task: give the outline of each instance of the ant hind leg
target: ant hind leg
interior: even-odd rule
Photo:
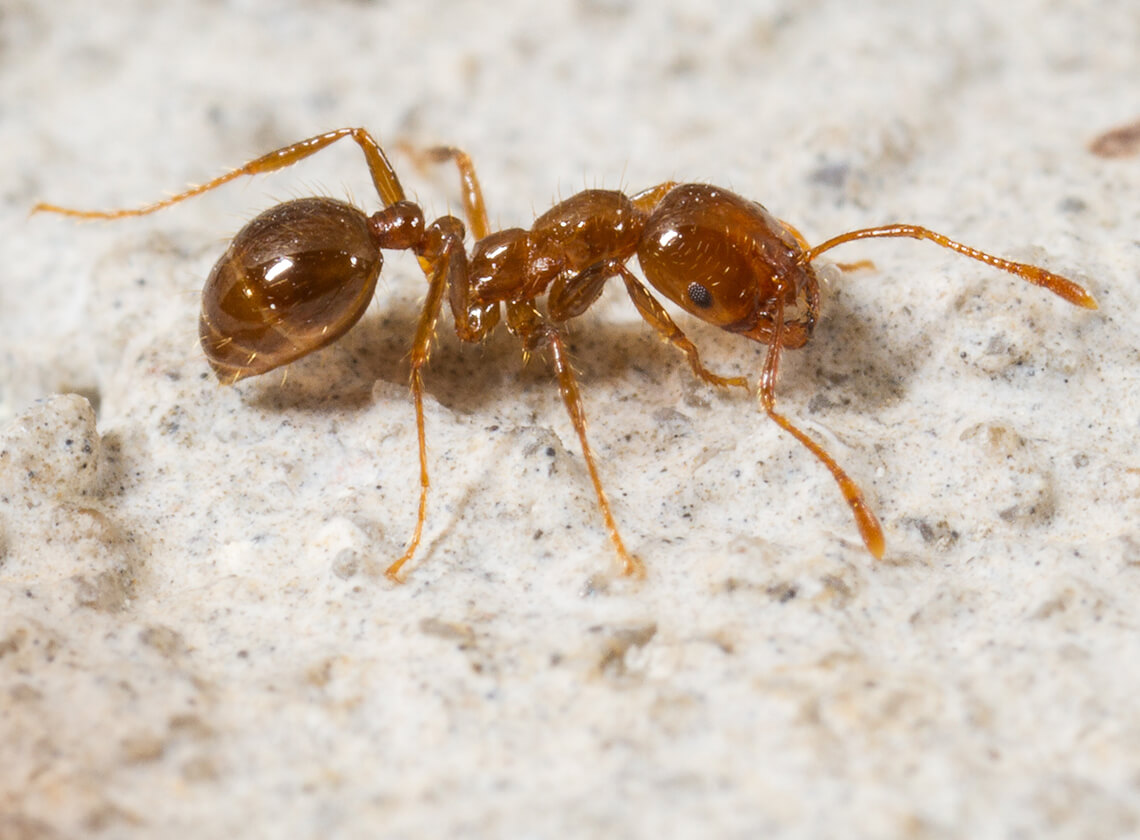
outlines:
[[[397,176],[383,149],[366,129],[359,128],[341,128],[294,143],[268,153],[205,183],[198,185],[165,199],[138,208],[101,211],[79,210],[46,203],[39,203],[33,207],[32,212],[49,212],[84,219],[101,219],[108,220],[147,215],[217,188],[240,177],[271,172],[291,166],[345,137],[351,137],[363,151],[376,189],[385,206],[405,199],[405,194]]]
[[[437,146],[420,150],[403,143],[401,149],[420,162],[444,163],[450,160],[454,162],[459,172],[463,189],[463,200],[465,216],[473,236],[477,240],[483,239],[490,234],[490,227],[485,203],[480,183],[470,155],[460,148],[452,146]]]
[[[401,569],[414,555],[420,543],[426,516],[427,496],[430,484],[428,475],[426,437],[423,402],[424,386],[422,372],[429,359],[436,324],[446,289],[451,282],[463,282],[463,278],[455,277],[458,265],[466,260],[463,242],[464,230],[458,219],[448,216],[437,220],[425,232],[422,260],[429,282],[428,291],[420,313],[411,354],[410,384],[415,410],[420,468],[420,486],[417,519],[413,535],[402,556],[385,570],[386,577],[396,582],[403,582],[399,575]]]

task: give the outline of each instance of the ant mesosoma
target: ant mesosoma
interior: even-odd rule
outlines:
[[[205,283],[199,327],[202,347],[220,382],[228,385],[292,362],[336,340],[361,318],[373,295],[383,260],[382,249],[414,252],[429,284],[412,342],[410,384],[416,415],[420,472],[419,506],[413,535],[403,554],[385,574],[396,581],[421,542],[429,486],[423,403],[423,374],[444,297],[448,298],[458,337],[464,342],[480,342],[497,324],[505,307],[507,328],[520,339],[524,352],[548,351],[612,542],[625,575],[643,574],[643,565],[624,547],[587,440],[586,421],[577,380],[568,360],[562,324],[590,308],[609,279],[619,276],[642,319],[684,355],[698,379],[715,386],[749,387],[744,377],[721,377],[704,368],[695,345],[626,265],[635,255],[649,284],[686,312],[720,328],[767,345],[758,385],[759,404],[769,417],[808,449],[832,474],[851,509],[866,548],[878,559],[885,549],[883,531],[857,485],[821,446],[775,409],[775,388],[782,351],[806,345],[821,309],[819,283],[811,261],[843,242],[884,236],[925,239],[1041,286],[1074,305],[1095,310],[1096,300],[1078,284],[1042,268],[995,257],[913,224],[895,224],[851,231],[811,247],[794,227],[771,216],[763,206],[715,186],[668,181],[631,196],[615,190],[586,189],[553,206],[530,227],[491,231],[478,178],[468,154],[449,146],[425,151],[427,160],[455,163],[462,179],[464,212],[475,241],[468,255],[463,222],[448,214],[427,225],[420,207],[408,199],[385,152],[365,129],[345,127],[280,148],[204,184],[138,209],[89,212],[40,203],[33,209],[89,219],[111,219],[148,214],[213,189],[236,178],[283,169],[348,136],[361,148],[384,208],[369,216],[350,204],[328,198],[302,198],[277,205],[250,221],[234,238]],[[537,304],[546,295],[545,314]]]

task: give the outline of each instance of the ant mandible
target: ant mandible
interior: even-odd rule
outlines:
[[[1078,307],[1097,309],[1095,300],[1082,286],[1042,268],[995,257],[914,224],[895,224],[850,231],[811,247],[794,227],[771,216],[763,206],[715,186],[668,181],[631,196],[615,190],[591,189],[576,193],[536,219],[530,229],[491,230],[478,178],[468,154],[454,147],[436,147],[423,154],[435,162],[453,161],[462,179],[464,212],[475,241],[469,255],[464,247],[465,224],[448,214],[427,225],[420,207],[408,199],[385,152],[365,129],[344,127],[280,148],[204,184],[136,210],[86,211],[40,203],[33,209],[87,219],[115,219],[152,213],[241,177],[287,168],[347,136],[361,148],[384,208],[369,216],[351,204],[316,196],[281,203],[255,218],[237,234],[210,274],[203,291],[199,333],[209,363],[223,385],[258,375],[296,360],[336,340],[360,319],[372,298],[382,263],[382,249],[414,252],[429,284],[412,342],[410,382],[418,435],[420,490],[416,525],[405,553],[385,570],[394,581],[417,550],[424,527],[429,484],[423,403],[423,375],[444,296],[448,297],[457,335],[464,342],[479,342],[496,326],[505,307],[507,327],[521,341],[524,352],[548,351],[612,542],[625,575],[644,574],[644,565],[624,547],[590,448],[578,382],[568,360],[562,324],[590,308],[610,278],[620,277],[638,313],[663,338],[683,353],[697,378],[716,387],[749,387],[744,377],[721,377],[704,368],[695,345],[626,265],[635,255],[649,284],[685,311],[709,323],[768,346],[757,389],[763,411],[823,463],[839,484],[869,553],[880,559],[886,549],[882,529],[858,486],[820,445],[776,410],[775,389],[782,351],[806,345],[820,310],[819,282],[811,262],[839,244],[865,238],[904,237],[927,240],[1043,287]],[[545,315],[537,304],[546,295]]]

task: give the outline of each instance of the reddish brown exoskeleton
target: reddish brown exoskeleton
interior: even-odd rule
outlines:
[[[88,219],[114,219],[148,214],[213,189],[233,179],[285,168],[348,136],[362,148],[383,208],[369,216],[350,204],[326,198],[301,198],[273,207],[243,227],[216,264],[204,287],[199,330],[202,347],[220,382],[230,384],[292,362],[336,340],[361,318],[370,301],[382,266],[382,250],[409,250],[416,255],[429,284],[413,340],[410,381],[416,416],[420,470],[419,507],[413,535],[403,555],[388,567],[387,576],[396,580],[421,543],[429,486],[423,404],[423,372],[444,298],[448,298],[457,334],[464,342],[480,342],[503,317],[526,351],[547,351],[558,378],[561,395],[576,432],[604,520],[625,575],[643,574],[643,565],[623,545],[587,439],[586,422],[577,379],[568,361],[562,324],[587,310],[610,279],[619,277],[641,317],[683,354],[697,377],[710,385],[748,387],[744,378],[718,376],[705,368],[693,343],[627,265],[635,255],[649,284],[683,310],[709,323],[768,347],[758,386],[759,403],[768,416],[800,442],[831,471],[851,509],[866,548],[878,559],[885,550],[882,528],[857,485],[819,445],[776,410],[774,394],[782,351],[802,347],[812,334],[820,309],[819,283],[811,261],[835,246],[858,239],[893,236],[925,239],[1040,286],[1075,305],[1095,310],[1095,299],[1078,284],[1042,268],[994,257],[917,225],[897,224],[851,231],[811,248],[794,228],[770,215],[763,206],[715,186],[666,182],[631,196],[615,190],[585,190],[559,203],[526,228],[491,231],[480,185],[468,155],[445,146],[424,153],[430,160],[455,162],[462,180],[465,215],[475,241],[467,253],[464,223],[450,215],[426,224],[421,208],[409,201],[384,151],[366,130],[346,127],[283,147],[207,183],[139,209],[86,212],[42,203],[34,209]]]

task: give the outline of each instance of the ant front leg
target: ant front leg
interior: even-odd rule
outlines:
[[[602,485],[587,437],[587,424],[580,392],[575,375],[568,359],[563,337],[557,327],[545,321],[534,306],[533,301],[520,301],[507,304],[508,323],[512,331],[519,335],[527,352],[537,350],[545,346],[550,352],[552,364],[558,377],[560,393],[577,435],[609,536],[621,562],[623,575],[643,577],[646,572],[641,561],[627,551],[621,538],[605,492]]]
[[[366,129],[359,128],[341,128],[294,143],[268,153],[212,180],[160,201],[139,208],[104,211],[77,210],[46,203],[36,204],[32,212],[49,212],[85,219],[114,219],[147,215],[201,194],[208,192],[242,176],[267,173],[291,166],[345,137],[350,137],[363,151],[374,185],[385,206],[404,200],[406,196],[397,176],[383,149]]]
[[[770,339],[758,390],[760,403],[767,415],[782,428],[794,437],[824,464],[833,475],[854,515],[860,533],[867,548],[876,559],[881,559],[885,550],[885,540],[879,521],[864,499],[863,493],[857,485],[825,450],[775,409],[774,387],[777,377],[781,352],[784,345],[784,314],[781,299],[777,298],[774,315],[772,335]]]
[[[547,305],[550,316],[555,322],[561,322],[584,313],[599,297],[607,280],[616,274],[622,276],[627,292],[642,318],[665,340],[684,353],[697,378],[716,387],[749,387],[745,377],[722,377],[706,369],[700,360],[698,349],[636,277],[621,261],[613,260],[597,264],[569,279],[558,278],[548,293]]]
[[[649,292],[625,266],[620,266],[619,271],[625,284],[627,292],[642,318],[654,328],[662,339],[672,344],[684,354],[697,378],[709,384],[719,387],[735,387],[748,388],[747,378],[741,377],[722,377],[709,371],[700,361],[698,349],[682,330],[674,322],[663,307],[653,298]]]

